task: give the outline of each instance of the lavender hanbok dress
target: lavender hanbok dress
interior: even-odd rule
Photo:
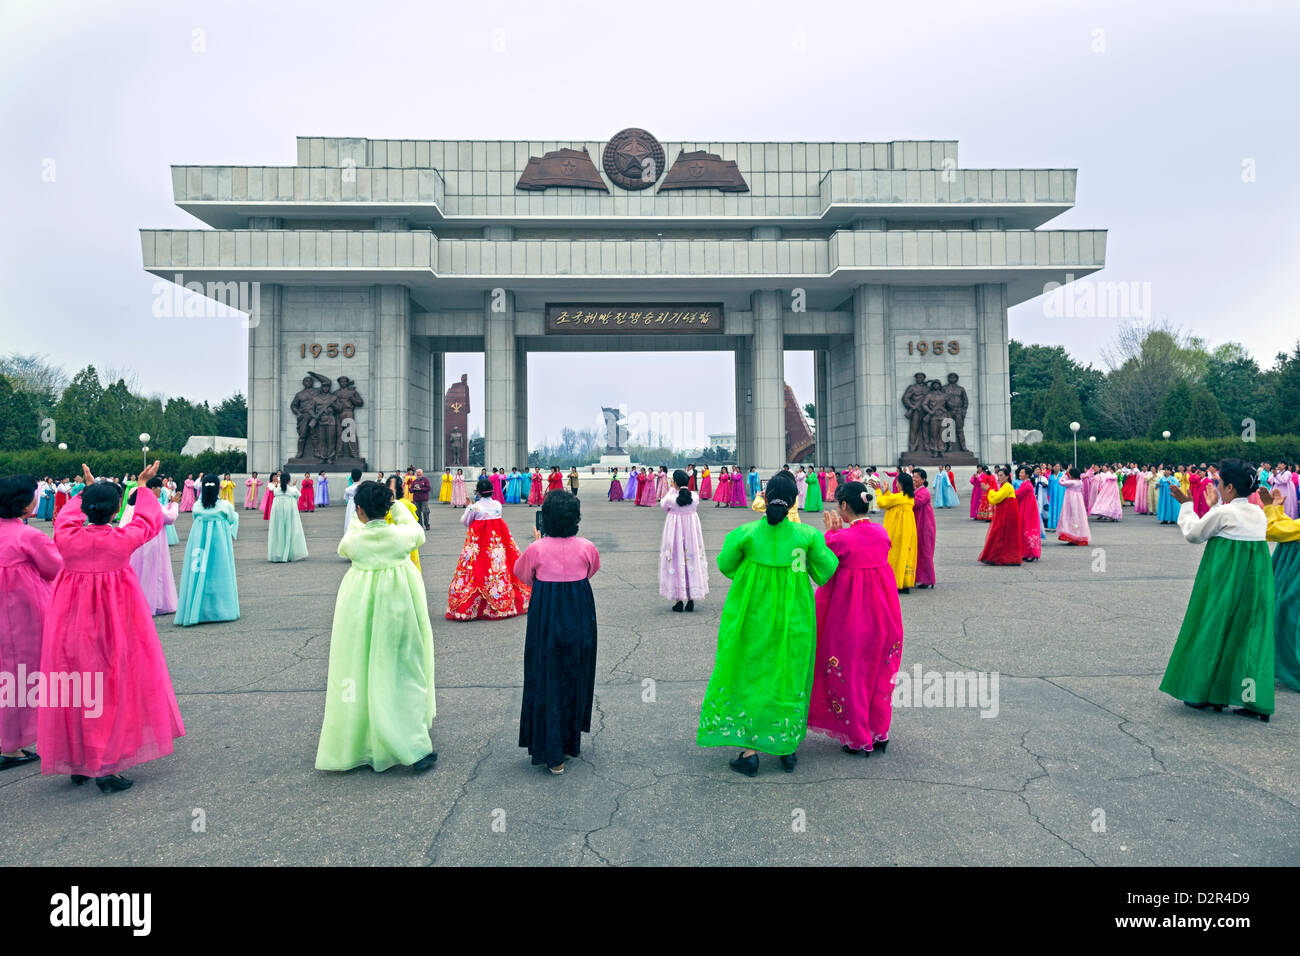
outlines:
[[[684,506],[677,503],[678,494],[674,491],[663,498],[659,506],[667,513],[661,540],[659,575],[659,591],[661,596],[673,601],[682,601],[702,598],[708,594],[707,560],[699,517],[697,513],[700,497],[697,492],[691,492],[691,502]]]

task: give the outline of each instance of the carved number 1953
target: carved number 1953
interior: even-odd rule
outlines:
[[[918,354],[923,355],[930,354],[939,355],[944,354],[945,350],[949,354],[956,355],[959,351],[959,343],[955,340],[945,342],[941,340],[935,340],[931,342],[925,341],[908,341],[908,354]]]

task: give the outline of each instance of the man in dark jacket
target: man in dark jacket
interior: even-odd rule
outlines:
[[[431,488],[431,482],[424,474],[423,469],[417,469],[415,478],[410,485],[411,498],[416,510],[417,521],[427,530],[429,530],[428,505]]]

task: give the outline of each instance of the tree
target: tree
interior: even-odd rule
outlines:
[[[14,352],[0,358],[0,374],[8,379],[13,390],[31,395],[43,408],[52,409],[68,382],[68,376],[62,367],[52,365],[45,355],[35,353],[25,354]]]
[[[15,389],[6,375],[0,373],[0,449],[7,450],[33,449],[40,446],[43,432],[42,417],[38,413],[35,397],[22,390]]]
[[[814,403],[808,403],[803,407],[805,413],[809,420],[815,422],[816,418],[816,411]]]
[[[1013,339],[1009,344],[1008,351],[1011,390],[1011,425],[1017,429],[1041,429],[1046,436],[1049,432],[1044,417],[1048,408],[1048,395],[1059,366],[1067,386],[1074,390],[1080,409],[1071,420],[1080,419],[1104,382],[1104,374],[1090,365],[1084,366],[1073,360],[1062,346],[1025,345]]]
[[[1276,415],[1262,390],[1261,369],[1239,343],[1228,342],[1214,350],[1210,355],[1202,382],[1212,395],[1234,429],[1240,428],[1243,419],[1248,418],[1256,421],[1258,430],[1273,429]]]
[[[1179,380],[1169,389],[1159,410],[1148,429],[1147,437],[1154,440],[1163,437],[1163,431],[1170,430],[1172,438],[1181,439],[1194,436],[1187,434],[1192,412],[1192,394],[1191,389],[1185,380]]]
[[[1189,413],[1183,427],[1182,436],[1214,438],[1227,436],[1233,430],[1226,415],[1224,415],[1216,398],[1204,385],[1196,385],[1191,390],[1191,400]]]
[[[1078,391],[1066,381],[1066,369],[1064,360],[1058,360],[1050,384],[1043,398],[1044,409],[1039,421],[1044,436],[1047,440],[1056,441],[1064,440],[1072,434],[1068,428],[1071,421],[1084,421],[1082,405]]]
[[[476,433],[470,439],[468,447],[468,462],[470,466],[485,467],[485,457],[484,438],[480,435]]]
[[[247,438],[247,407],[245,398],[242,392],[237,392],[232,396],[225,399],[217,405],[214,411],[216,434],[220,436]]]
[[[94,424],[103,390],[97,372],[93,366],[88,366],[76,374],[63,391],[57,404],[54,417],[56,422],[58,438],[66,443],[73,449],[84,450],[105,447],[95,432]]]
[[[1164,402],[1176,384],[1196,381],[1209,361],[1200,340],[1188,339],[1177,328],[1161,323],[1151,327],[1129,326],[1119,332],[1114,343],[1103,349],[1103,356],[1111,369],[1094,406],[1116,437],[1135,437],[1151,433],[1157,418],[1162,413]],[[1185,417],[1173,421],[1171,430],[1183,425]]]

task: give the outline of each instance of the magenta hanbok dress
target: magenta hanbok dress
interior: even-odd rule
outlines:
[[[145,597],[155,616],[175,613],[178,603],[178,594],[167,542],[166,526],[175,524],[178,511],[176,502],[160,506],[163,522],[158,533],[135,550],[130,557],[130,565],[137,577]]]
[[[41,669],[48,684],[54,675],[81,674],[83,684],[92,676],[100,691],[96,701],[51,701],[39,711],[38,732],[43,775],[79,774],[92,777],[107,776],[173,752],[173,740],[186,734],[149,606],[128,561],[136,549],[164,529],[161,505],[151,493],[138,497],[132,522],[123,528],[85,524],[80,494],[70,501],[55,522],[54,540],[66,564],[54,583],[52,599],[44,621]]]
[[[969,480],[973,487],[971,496],[969,512],[971,519],[977,519],[983,499],[986,494],[986,490],[981,478],[981,473],[977,471]]]
[[[738,472],[733,472],[733,498],[734,502],[737,507],[747,507],[749,502],[746,490],[746,480],[744,475]]]
[[[248,510],[255,510],[257,506],[257,490],[263,483],[261,479],[253,479],[251,477],[245,480],[246,489],[246,495],[244,504],[244,508]]]
[[[62,569],[64,562],[53,540],[35,527],[24,524],[20,518],[0,519],[0,670],[8,674],[17,687],[27,687],[26,676],[40,672],[43,623],[51,600],[53,582]],[[26,705],[35,703],[17,695],[11,704],[0,699],[0,750],[13,753],[36,742],[39,707]]]
[[[856,750],[871,750],[878,741],[888,741],[892,712],[893,681],[899,669],[903,639],[903,627],[894,571],[887,561],[891,540],[883,528],[862,517],[848,527],[825,533],[826,544],[839,560],[839,567],[828,582],[816,590],[817,641],[808,730],[825,734]]]
[[[934,565],[934,555],[936,536],[936,520],[930,492],[927,486],[915,488],[913,509],[916,521],[917,537],[916,586],[933,586],[937,583]]]
[[[665,495],[660,502],[660,507],[667,513],[662,534],[659,569],[659,593],[663,597],[676,602],[703,598],[708,592],[707,559],[699,516],[697,512],[700,500],[698,493],[691,492],[692,502],[684,506],[678,504],[676,493]]]
[[[616,473],[611,474],[611,480],[608,494],[608,498],[611,502],[623,500],[624,492],[623,485],[620,481]]]
[[[195,488],[196,484],[193,479],[187,478],[183,483],[182,497],[179,503],[179,512],[191,512],[197,497]]]
[[[1114,473],[1104,472],[1095,476],[1093,480],[1094,495],[1089,511],[1091,515],[1108,518],[1119,522],[1122,518],[1122,504],[1117,477]]]
[[[262,502],[261,506],[264,520],[269,521],[271,510],[275,496],[272,489],[279,484],[273,486],[269,481],[267,489],[263,496]]]
[[[493,473],[488,477],[493,487],[492,497],[499,503],[504,505],[505,501],[502,489],[502,479],[499,473]]]
[[[1034,560],[1041,557],[1042,547],[1042,531],[1038,500],[1031,481],[1023,481],[1016,489],[1015,495],[1019,509],[1022,540],[1022,560]]]

